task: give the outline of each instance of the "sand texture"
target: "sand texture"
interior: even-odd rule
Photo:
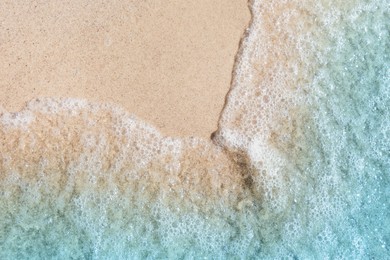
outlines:
[[[86,0],[44,1],[46,2],[13,0],[0,2],[0,104],[9,111],[19,111],[26,102],[36,97],[65,97],[86,98],[93,101],[112,102],[120,105],[130,112],[158,127],[164,134],[176,136],[193,135],[207,137],[216,129],[219,116],[223,106],[226,94],[229,90],[234,59],[239,45],[239,41],[251,17],[245,0],[226,1],[222,0],[187,1],[183,0],[153,1],[90,1]]]

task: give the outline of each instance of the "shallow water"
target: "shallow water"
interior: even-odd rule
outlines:
[[[210,141],[197,138],[176,139],[163,136],[157,130],[112,104],[94,104],[83,100],[50,98],[31,101],[23,111],[16,113],[3,112],[0,118],[0,209],[0,259],[62,258],[93,259],[154,258],[204,258],[382,259],[390,257],[390,175],[390,70],[389,5],[384,1],[357,1],[253,1],[251,8],[253,17],[240,48],[234,71],[232,86],[219,122],[219,128]]]

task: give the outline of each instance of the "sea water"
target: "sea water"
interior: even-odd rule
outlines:
[[[216,131],[209,140],[192,137],[179,139],[163,136],[158,130],[113,104],[99,104],[77,99],[44,98],[32,100],[22,111],[15,113],[0,110],[0,259],[197,259],[201,258],[212,259],[383,259],[390,258],[390,23],[389,3],[385,0],[309,1],[275,1],[255,0],[250,3],[252,21],[243,38],[234,67],[232,85]]]

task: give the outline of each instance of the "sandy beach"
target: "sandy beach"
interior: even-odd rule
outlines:
[[[186,1],[182,0],[154,1],[75,1],[71,0],[41,2],[31,1],[27,4],[23,1],[1,1],[0,7],[0,103],[7,111],[18,111],[30,100],[37,97],[66,97],[85,98],[92,101],[117,103],[141,119],[151,123],[160,129],[163,134],[175,136],[193,135],[207,138],[217,128],[217,121],[230,85],[234,58],[238,48],[240,39],[250,19],[250,15],[246,0],[223,1],[219,0]]]
[[[323,259],[390,259],[390,126],[389,29],[390,19],[388,3],[382,0],[329,1],[200,0],[2,0],[0,8],[0,259]]]

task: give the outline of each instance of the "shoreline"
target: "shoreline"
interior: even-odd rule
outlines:
[[[218,121],[230,86],[234,61],[239,46],[239,42],[250,19],[249,9],[245,0],[238,0],[227,3],[219,0],[190,3],[180,0],[172,0],[162,3],[138,3],[132,0],[127,7],[122,3],[114,3],[107,5],[85,1],[81,3],[72,0],[54,5],[47,3],[25,7],[21,1],[15,1],[2,8],[3,12],[14,13],[13,17],[0,13],[4,18],[2,34],[4,41],[0,54],[4,57],[0,63],[0,77],[3,81],[0,85],[0,103],[6,111],[19,111],[32,99],[42,97],[58,97],[81,98],[94,102],[113,103],[122,107],[132,114],[158,128],[164,135],[175,136],[196,136],[209,138],[211,133],[217,129]]]

